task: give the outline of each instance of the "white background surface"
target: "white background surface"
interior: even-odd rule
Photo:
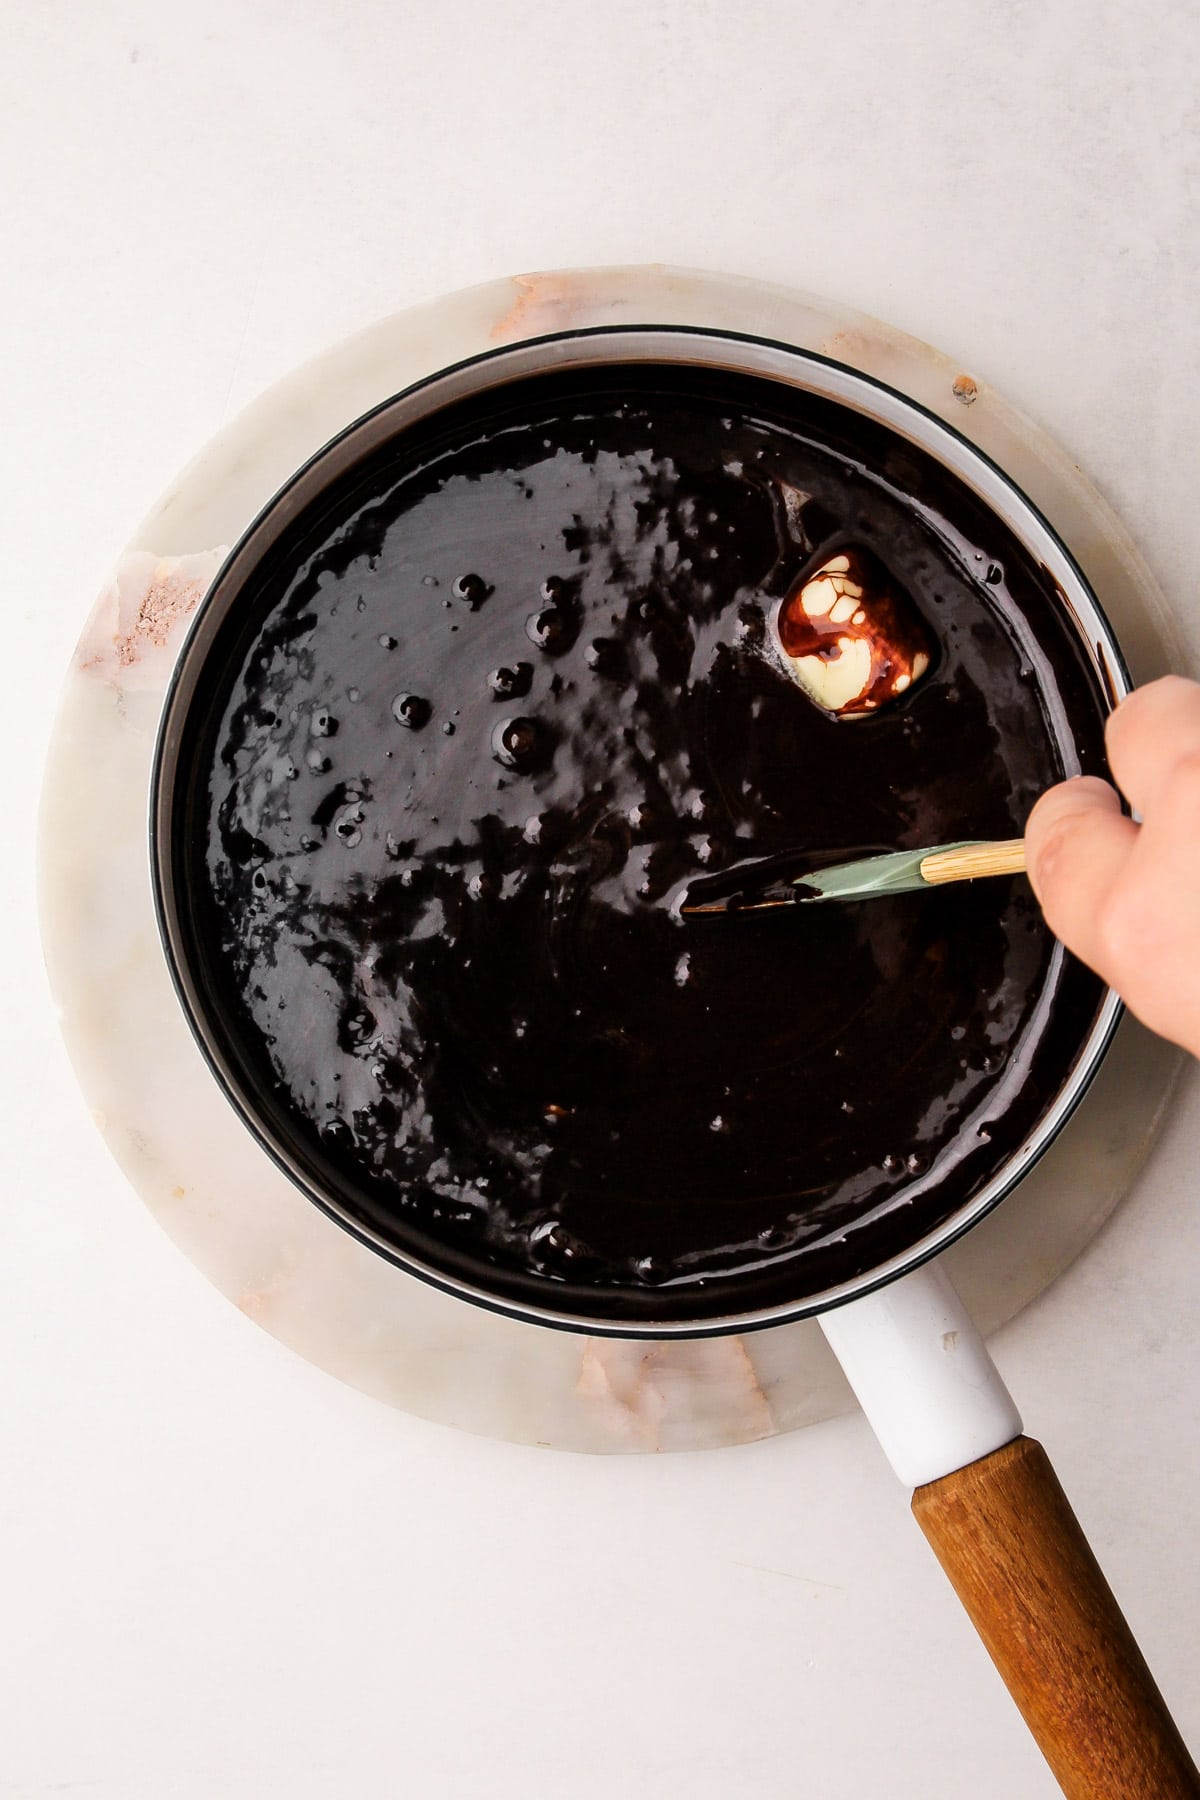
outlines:
[[[88,604],[137,520],[197,446],[270,380],[329,341],[401,304],[513,269],[656,259],[788,280],[881,315],[950,351],[1059,435],[1123,515],[1200,650],[1198,459],[1198,38],[1189,3],[1059,5],[675,0],[411,4],[6,0],[0,19],[4,377],[0,475],[7,557],[4,707],[8,872],[3,900],[3,1204],[0,1215],[0,1797],[80,1792],[97,1800],[373,1800],[392,1795],[807,1800],[1007,1800],[1056,1792],[857,1417],[756,1447],[702,1456],[582,1460],[477,1441],[385,1411],[293,1358],[217,1296],[160,1234],[107,1159],[59,1047],[36,946],[31,850],[40,768],[56,687]],[[1200,1083],[1193,1077],[1137,1190],[1083,1261],[993,1345],[1033,1429],[1047,1444],[1184,1729],[1200,1745],[1198,1324]]]

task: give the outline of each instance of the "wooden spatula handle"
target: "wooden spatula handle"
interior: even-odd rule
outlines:
[[[970,844],[931,853],[919,864],[922,880],[932,885],[1024,872],[1025,866],[1025,847],[1022,839]]]
[[[1063,1790],[1070,1800],[1197,1800],[1200,1777],[1040,1443],[1021,1436],[985,1458],[915,1490],[912,1509]]]

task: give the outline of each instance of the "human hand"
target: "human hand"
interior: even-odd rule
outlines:
[[[1153,1030],[1200,1055],[1200,684],[1170,675],[1132,693],[1109,718],[1106,737],[1110,766],[1122,793],[1144,821],[1139,825],[1122,813],[1119,795],[1106,781],[1082,776],[1052,788],[1037,802],[1026,827],[1027,866],[1031,882],[1053,933],[1109,983],[1137,1016]]]

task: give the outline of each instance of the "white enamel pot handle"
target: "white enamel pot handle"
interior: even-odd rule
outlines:
[[[1070,1800],[1198,1800],[1200,1777],[1040,1444],[1023,1436],[1020,1414],[949,1279],[935,1262],[899,1280],[821,1317],[821,1324],[888,1458],[902,1480],[914,1488],[914,1513],[1053,1771]]]

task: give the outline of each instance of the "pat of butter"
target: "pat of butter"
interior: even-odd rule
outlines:
[[[804,656],[792,659],[794,676],[816,704],[830,712],[841,713],[862,697],[870,686],[872,655],[870,646],[866,639],[837,638],[833,654]]]
[[[837,717],[871,713],[910,690],[929,669],[934,648],[924,621],[910,598],[869,550],[850,548],[828,558],[785,596],[777,615],[775,637],[786,669],[815,704]]]

